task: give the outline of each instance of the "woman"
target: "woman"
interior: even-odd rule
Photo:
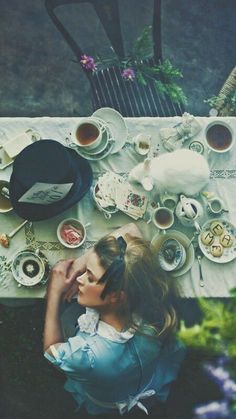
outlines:
[[[136,406],[148,413],[144,405],[166,400],[171,382],[176,378],[179,367],[184,355],[184,350],[181,344],[174,339],[174,333],[176,326],[176,315],[171,303],[168,282],[159,272],[148,243],[140,237],[140,232],[134,224],[129,224],[116,232],[113,236],[106,236],[73,264],[73,260],[63,261],[56,264],[52,271],[48,287],[44,339],[45,357],[67,375],[65,389],[72,393],[79,406],[84,406],[90,414],[95,414],[118,411],[122,414]],[[70,298],[74,293],[76,281],[79,307],[86,307],[86,313],[80,316],[73,337],[64,338],[60,321],[60,306],[64,298]],[[71,275],[71,269],[76,271]]]

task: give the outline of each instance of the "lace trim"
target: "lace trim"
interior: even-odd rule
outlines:
[[[236,170],[234,169],[223,169],[221,170],[215,169],[210,171],[210,178],[212,179],[216,179],[220,178],[225,179],[232,178],[236,178]]]

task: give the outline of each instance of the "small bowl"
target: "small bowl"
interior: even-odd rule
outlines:
[[[74,218],[68,218],[60,222],[57,228],[57,235],[58,239],[62,245],[66,247],[71,249],[80,247],[85,241],[86,239],[86,230],[85,225],[84,225],[78,220]],[[82,238],[79,242],[76,242],[76,238],[78,238],[78,234],[81,234]],[[67,239],[63,238],[63,231],[64,233],[64,237],[68,238]],[[78,233],[75,231],[78,230]]]
[[[162,269],[169,272],[181,268],[185,262],[186,258],[186,252],[184,247],[178,240],[170,238],[171,239],[167,239],[163,242],[159,251],[158,257],[159,263]]]

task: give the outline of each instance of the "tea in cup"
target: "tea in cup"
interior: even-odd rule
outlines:
[[[165,230],[169,228],[173,225],[174,221],[174,217],[173,210],[172,212],[169,208],[162,206],[158,206],[154,211],[153,213],[152,220],[155,226],[161,230]]]
[[[13,209],[9,196],[9,182],[4,180],[0,180],[0,213],[6,213],[12,210]]]
[[[99,146],[101,142],[106,131],[105,123],[99,119],[92,117],[88,117],[90,118],[85,118],[78,123],[75,127],[72,134],[73,143],[77,146],[84,149],[86,151],[92,150]]]
[[[144,133],[140,133],[133,139],[134,143],[134,147],[136,152],[140,155],[146,155],[149,153],[151,145],[151,136]]]
[[[207,126],[206,131],[206,139],[207,145],[209,149],[218,153],[223,153],[229,151],[233,145],[234,141],[233,132],[230,126],[224,122],[222,121],[214,121]]]

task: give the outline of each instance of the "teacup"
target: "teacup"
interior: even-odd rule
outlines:
[[[220,214],[224,211],[227,211],[224,207],[225,204],[224,203],[221,199],[217,197],[214,197],[208,201],[207,207],[208,211],[214,215],[216,215]]]
[[[10,199],[8,195],[9,187],[9,182],[4,180],[0,180],[0,213],[7,213],[13,209]]]
[[[184,264],[186,260],[186,251],[183,245],[177,240],[173,238],[169,238],[169,239],[164,240],[159,251],[158,256],[159,263],[162,269],[166,271],[172,271],[178,269],[180,269]]]
[[[139,133],[133,140],[134,146],[135,151],[140,155],[146,155],[149,153],[151,146],[151,136],[147,134],[143,133]]]
[[[168,208],[164,206],[159,206],[153,211],[152,220],[155,226],[159,229],[164,231],[172,226],[174,222],[174,216],[173,211],[172,211]]]
[[[179,198],[178,194],[171,193],[165,192],[161,194],[160,197],[161,204],[166,207],[173,211],[175,208],[178,202]]]
[[[49,272],[49,264],[44,254],[39,251],[39,248],[35,251],[30,249],[24,249],[16,254],[13,259],[11,267],[12,272],[13,276],[18,283],[25,286],[33,286],[41,282],[46,279]]]
[[[232,147],[234,143],[234,135],[230,125],[222,121],[214,121],[209,124],[206,128],[205,134],[206,138],[206,142],[210,152],[210,150],[219,153],[224,153],[230,150]]]
[[[91,117],[83,118],[74,128],[72,134],[73,145],[79,147],[85,151],[89,151],[94,149],[98,147],[101,143],[104,134],[106,134],[106,124],[101,120],[97,118]]]

